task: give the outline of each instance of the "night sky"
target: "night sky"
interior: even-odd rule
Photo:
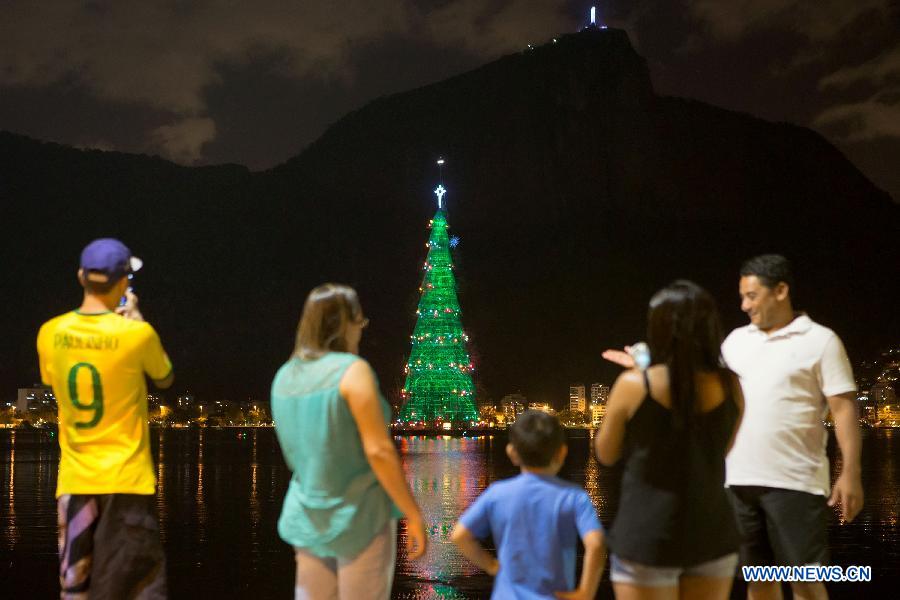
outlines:
[[[411,124],[404,127],[421,142],[421,166],[410,169],[404,153],[386,154],[384,141],[397,126],[389,109],[369,112],[358,144],[353,122],[332,138],[339,159],[320,148],[276,173],[250,176],[241,168],[181,170],[159,161],[70,151],[105,169],[86,176],[72,156],[35,163],[53,172],[46,196],[60,200],[61,214],[12,205],[5,244],[17,254],[3,262],[8,314],[18,316],[23,305],[33,311],[0,327],[23,351],[0,366],[0,388],[29,384],[36,375],[32,328],[79,296],[73,280],[64,298],[44,281],[62,281],[89,235],[122,235],[147,262],[138,290],[184,376],[175,389],[241,398],[266,396],[267,377],[290,342],[300,300],[316,282],[335,278],[358,286],[374,318],[366,339],[386,389],[395,389],[413,313],[429,188],[409,189],[432,179],[434,159],[448,143]],[[0,4],[0,129],[73,146],[158,155],[184,165],[237,164],[264,171],[295,157],[340,118],[378,98],[441,81],[586,25],[590,2],[542,0],[399,0],[392,2],[166,1],[26,2],[15,0]],[[656,94],[698,99],[714,106],[813,128],[845,154],[873,182],[900,203],[900,9],[895,1],[687,0],[598,4],[599,22],[627,32],[636,51],[646,59]],[[547,382],[534,398],[547,400],[601,362],[606,383],[618,369],[598,359],[600,347],[579,326],[589,323],[603,332],[603,344],[627,344],[648,296],[668,276],[691,276],[732,302],[725,313],[728,326],[746,322],[736,307],[733,283],[700,252],[688,269],[667,259],[650,276],[629,281],[630,264],[642,264],[637,248],[614,252],[617,222],[597,217],[608,248],[586,243],[596,233],[577,204],[536,202],[520,221],[544,237],[533,241],[482,229],[506,216],[503,192],[459,151],[450,158],[447,185],[480,209],[455,212],[451,224],[464,240],[460,299],[473,335],[473,358],[517,347],[514,328],[544,307],[535,305],[579,274],[616,278],[629,298],[608,298],[610,306],[626,307],[624,314],[593,319],[588,295],[567,305],[575,317],[555,323],[569,357],[558,370],[539,358],[556,379],[510,360],[486,359],[478,374],[495,400],[521,385],[531,395],[528,378]],[[794,251],[771,247],[771,226],[759,251],[784,251],[798,260],[810,282],[842,297],[827,323],[850,330],[854,361],[869,355],[892,331],[854,332],[848,312],[875,304],[887,311],[896,234],[869,230],[887,224],[847,199],[866,186],[793,188],[790,184],[829,161],[829,150],[805,155],[814,168],[799,163],[770,190],[798,190],[784,201],[786,222],[838,223],[809,242],[789,231]],[[225,243],[230,257],[247,243],[240,216],[257,210],[242,194],[263,194],[289,184],[299,165],[328,172],[320,184],[300,175],[289,193],[331,196],[339,208],[316,207],[310,216],[343,215],[364,185],[379,189],[401,218],[389,223],[389,211],[357,203],[354,226],[364,232],[367,211],[379,211],[380,228],[414,244],[390,246],[380,237],[355,236],[320,264],[314,257],[328,249],[327,238],[311,239],[306,252],[277,245],[290,237],[256,235],[263,255],[286,263],[256,290],[201,269]],[[254,378],[232,373],[223,382],[214,375],[231,365],[229,330],[246,331],[241,305],[267,306],[267,331],[278,329],[284,337],[240,352]],[[553,278],[542,281],[529,270],[492,288],[493,274],[506,267],[494,238],[524,245]],[[720,218],[760,181],[763,161],[725,172],[724,177],[754,169],[751,182],[732,198],[727,190],[711,199]],[[85,195],[104,219],[66,229],[80,218],[64,204],[88,183],[101,189]],[[137,210],[120,219],[102,192],[131,181],[125,204]],[[370,271],[394,283],[389,294],[352,270],[375,255],[386,257]],[[43,271],[23,282],[39,299],[17,296],[28,253],[38,252]],[[876,271],[870,281],[850,281],[849,260],[865,254]],[[767,160],[800,145],[800,137],[785,134],[762,154]],[[422,96],[403,104],[444,116],[455,111]],[[275,222],[286,191],[264,207],[270,220],[249,220],[261,231]],[[503,67],[488,82],[509,87],[516,108],[528,107],[516,84],[507,86]],[[196,234],[190,222],[205,200],[219,204]],[[518,150],[516,138],[495,128],[501,157]],[[568,196],[589,200],[579,177],[563,176]],[[393,174],[377,181],[382,172],[351,153],[363,148]],[[216,314],[216,328],[193,323],[188,309]],[[566,144],[559,164],[578,165],[578,151]],[[179,215],[140,215],[155,202]],[[252,261],[239,259],[235,272],[258,275]],[[345,164],[353,164],[354,186],[342,186]],[[870,243],[890,245],[890,250],[853,254]],[[713,124],[738,117],[701,111]],[[584,236],[553,236],[582,223]],[[499,305],[511,307],[501,321],[490,317]],[[28,189],[42,189],[43,176],[31,175]],[[671,111],[694,111],[687,103],[671,101]],[[303,212],[293,212],[283,221],[302,225]],[[227,183],[232,176],[244,183],[232,195]],[[855,230],[850,215],[871,215]],[[691,134],[682,132],[665,147],[672,149]],[[478,182],[477,188],[451,187],[461,181]],[[602,277],[589,289],[606,294]],[[140,231],[115,229],[127,220]],[[814,206],[804,193],[820,189]],[[155,244],[176,235],[182,244]],[[561,274],[553,260],[572,265]],[[841,161],[839,182],[849,179]],[[308,266],[297,283],[297,265]],[[831,283],[831,272],[848,276]],[[218,303],[219,294],[237,301]],[[199,356],[202,345],[216,346]]]
[[[0,8],[0,129],[80,147],[158,154],[183,164],[240,163],[255,170],[270,168],[297,154],[339,117],[377,97],[435,82],[584,25],[590,2],[550,0],[409,0],[344,2],[256,0],[252,2],[170,1],[44,1],[6,0]],[[627,30],[637,51],[647,59],[657,93],[691,98],[769,119],[812,127],[833,142],[877,185],[900,200],[900,7],[889,0],[757,0],[721,0],[643,1],[597,3],[601,22]]]

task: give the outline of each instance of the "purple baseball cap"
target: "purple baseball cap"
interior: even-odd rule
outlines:
[[[120,241],[112,238],[101,238],[93,241],[86,246],[81,253],[80,266],[84,271],[86,279],[103,283],[117,280],[140,269],[143,263],[140,259],[132,255],[131,250]]]

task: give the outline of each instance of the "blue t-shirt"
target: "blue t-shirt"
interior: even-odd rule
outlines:
[[[494,582],[492,599],[539,599],[554,598],[554,592],[574,590],[575,582],[577,540],[592,531],[602,529],[594,507],[584,489],[554,476],[523,473],[518,476],[491,484],[463,514],[459,522],[476,537],[482,539],[492,536],[498,552],[499,570]]]

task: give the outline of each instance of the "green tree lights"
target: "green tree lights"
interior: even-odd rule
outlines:
[[[439,421],[459,424],[477,421],[472,373],[474,369],[466,348],[468,337],[463,331],[450,252],[451,242],[447,233],[448,223],[440,202],[445,191],[441,185],[436,192],[439,202],[439,209],[430,223],[431,233],[427,246],[428,250],[417,313],[417,321],[411,340],[411,352],[406,368],[406,383],[401,393],[405,402],[400,414],[400,422],[407,424],[421,422],[431,425]]]

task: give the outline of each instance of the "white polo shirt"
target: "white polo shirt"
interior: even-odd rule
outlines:
[[[744,415],[733,447],[726,460],[726,484],[781,488],[828,496],[830,492],[829,463],[826,454],[827,433],[822,422],[828,410],[826,397],[855,391],[856,387],[848,357],[841,341],[833,331],[816,323],[803,313],[781,330],[767,334],[751,324],[734,330],[723,343],[722,352],[727,365],[739,376],[745,400]]]

